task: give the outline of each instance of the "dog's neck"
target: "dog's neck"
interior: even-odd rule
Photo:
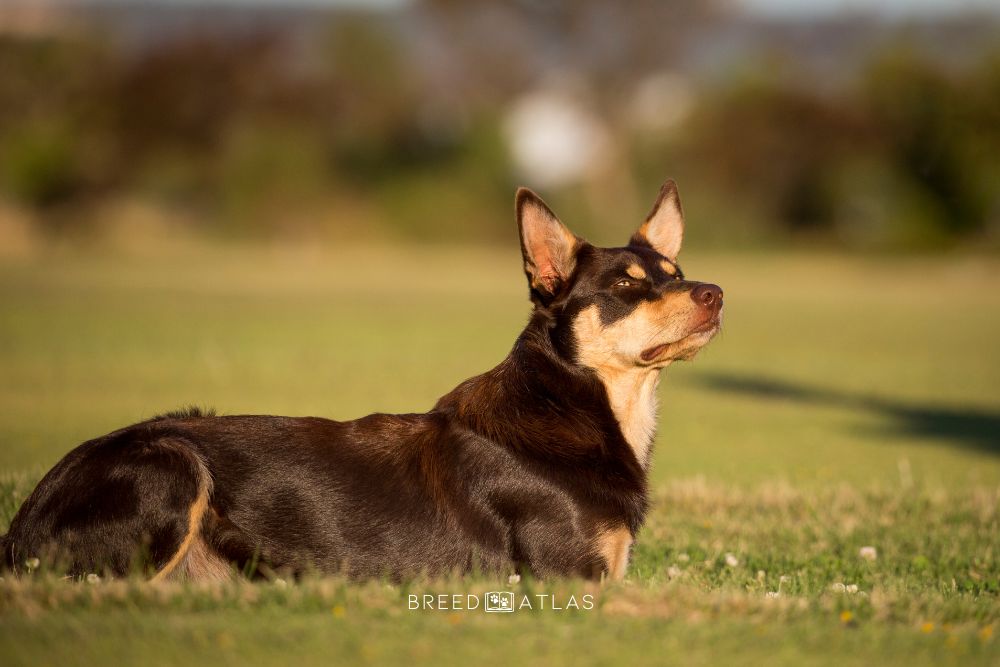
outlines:
[[[439,401],[437,409],[453,412],[476,433],[519,449],[532,449],[563,457],[593,457],[595,452],[621,460],[626,467],[637,465],[637,472],[644,475],[656,426],[658,370],[636,368],[605,374],[569,362],[557,352],[549,336],[549,325],[544,314],[536,310],[528,326],[518,339],[510,355],[496,368],[466,381]],[[630,457],[620,449],[632,450]]]
[[[644,469],[648,467],[650,450],[656,433],[658,408],[657,391],[660,374],[660,368],[642,368],[620,369],[605,367],[595,371],[605,388],[610,406],[617,420],[622,434],[634,452],[637,460]]]
[[[596,376],[603,388],[622,435],[632,449],[637,460],[644,469],[648,466],[649,455],[656,429],[657,411],[657,389],[660,371],[665,365],[647,366],[635,365],[634,360],[619,353],[612,342],[603,334],[597,307],[590,307],[576,314],[571,337],[564,332],[554,336],[554,344],[561,347],[563,357],[573,359],[575,364],[586,368]]]

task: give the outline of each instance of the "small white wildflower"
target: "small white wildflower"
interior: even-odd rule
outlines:
[[[686,563],[690,561],[690,556],[686,553],[682,553],[677,556],[677,560],[682,563]]]
[[[25,560],[25,565],[29,572],[36,569],[40,566],[40,559],[36,557],[32,557]]]
[[[859,589],[858,585],[854,584],[850,584],[852,585],[847,585],[846,590],[847,593],[852,593],[850,594],[858,593]]]
[[[842,593],[846,592],[847,588],[844,583],[836,582],[831,585],[830,588],[833,592],[838,593]]]
[[[668,566],[667,573],[668,577],[672,579],[677,577],[682,574],[682,570],[674,565]]]
[[[101,579],[100,576],[95,573],[90,573],[86,575],[86,582],[89,584],[95,584],[100,583]]]
[[[873,561],[877,559],[877,549],[873,546],[862,546],[859,551],[859,556],[864,559],[869,561]]]
[[[287,583],[284,579],[280,578],[275,578],[277,579],[274,579],[273,583],[276,588],[280,588],[282,589],[287,587]]]
[[[727,566],[732,567],[736,567],[739,565],[739,561],[736,556],[728,552],[725,556],[725,562]]]
[[[781,575],[779,579],[779,583],[788,583],[791,581],[791,577],[787,575]]]
[[[780,597],[780,592],[776,591],[767,591],[766,594],[766,598],[776,598]]]
[[[508,582],[510,585],[514,585],[520,582],[521,578],[520,575],[515,573],[516,574],[511,574],[508,578]]]

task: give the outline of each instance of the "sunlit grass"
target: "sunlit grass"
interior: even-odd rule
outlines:
[[[1000,263],[990,259],[945,260],[765,255],[693,255],[682,262],[689,277],[719,282],[727,293],[725,331],[695,362],[669,368],[661,386],[661,422],[652,472],[653,506],[625,584],[598,589],[599,604],[590,612],[409,612],[405,595],[411,591],[476,593],[508,586],[506,581],[413,582],[403,587],[328,580],[203,588],[152,588],[139,582],[70,583],[37,578],[0,583],[0,663],[9,664],[128,662],[190,663],[194,652],[206,663],[502,663],[568,664],[584,657],[596,663],[762,664],[996,662],[1000,585],[997,547],[1000,470]],[[456,383],[499,362],[526,320],[528,307],[516,249],[350,249],[330,252],[237,250],[132,258],[63,256],[0,265],[0,473],[0,527],[43,470],[81,440],[183,404],[209,405],[224,413],[312,414],[344,419],[374,411],[423,411]],[[584,582],[520,582],[513,590],[534,593],[591,591]]]

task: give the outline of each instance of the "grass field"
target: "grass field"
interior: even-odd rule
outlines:
[[[0,582],[0,664],[399,664],[998,664],[1000,658],[1000,477],[1000,262],[994,259],[880,258],[766,254],[682,257],[688,276],[718,282],[726,289],[726,330],[695,362],[670,368],[661,386],[661,423],[652,475],[655,502],[625,583],[601,588],[577,581],[414,581],[402,586],[324,580],[203,588],[124,581],[71,584],[42,578]],[[0,263],[0,531],[39,475],[81,440],[180,405],[198,404],[229,413],[275,413],[349,418],[373,411],[423,411],[457,382],[500,361],[527,317],[527,303],[517,255],[506,250],[354,248],[336,251],[229,249],[130,258],[65,255]],[[499,588],[536,603],[507,615],[465,610],[409,610],[409,594],[478,594]],[[593,596],[593,609],[550,609],[572,597]]]

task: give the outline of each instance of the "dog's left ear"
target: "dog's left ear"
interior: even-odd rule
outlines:
[[[575,256],[580,240],[567,228],[560,221],[538,195],[526,188],[518,188],[515,204],[525,270],[532,293],[532,299],[543,305],[558,294],[572,273],[575,263]]]
[[[673,180],[667,180],[662,186],[652,210],[643,224],[630,240],[632,244],[649,246],[671,261],[675,261],[681,248],[683,233],[683,215],[676,185]]]

